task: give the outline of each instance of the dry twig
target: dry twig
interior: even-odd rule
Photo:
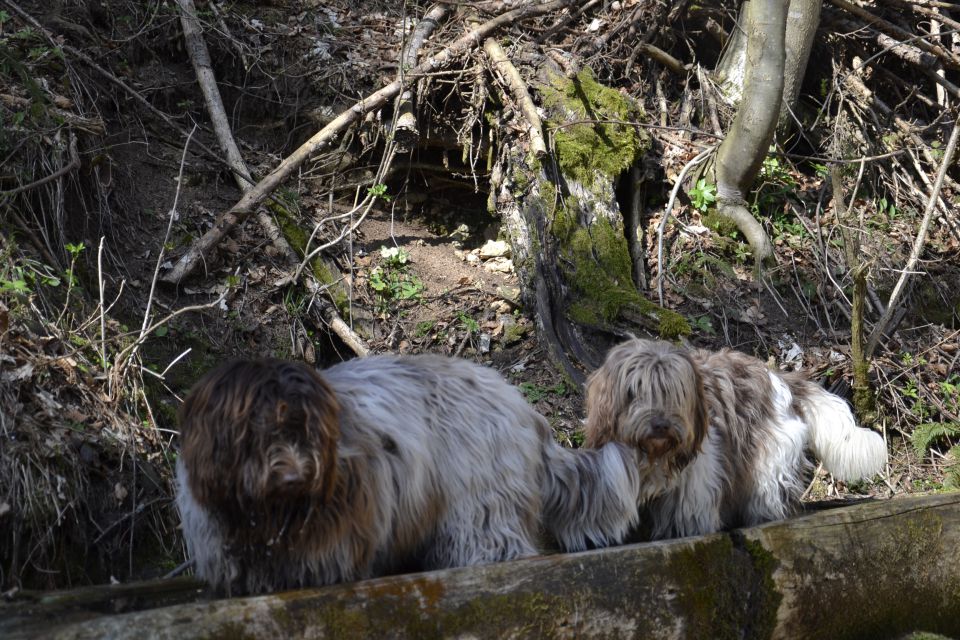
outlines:
[[[871,13],[864,8],[843,0],[828,0],[833,4],[847,12],[860,18],[870,25],[875,26],[894,37],[904,39],[911,39],[915,34]],[[926,52],[937,57],[953,69],[960,69],[960,57],[935,43],[919,38],[916,42],[916,46]]]
[[[37,188],[62,177],[80,168],[81,164],[77,149],[77,141],[74,133],[70,132],[69,136],[68,149],[70,161],[58,170],[46,176],[28,184],[24,185],[5,191],[0,191],[0,197],[8,197]]]
[[[187,47],[219,144],[226,154],[227,161],[233,172],[235,181],[242,193],[247,193],[251,188],[252,180],[248,169],[232,134],[213,70],[208,50],[205,43],[193,0],[176,0],[180,9],[183,32]],[[353,332],[327,300],[321,300],[322,315],[331,328],[359,355],[366,355],[369,351],[360,338]],[[274,245],[293,262],[297,261],[296,253],[286,240],[281,231],[265,211],[257,210],[258,221]]]
[[[419,140],[419,133],[415,109],[416,91],[413,84],[409,84],[399,97],[394,124],[393,137],[399,147],[403,150],[413,149]],[[447,12],[447,7],[443,5],[436,5],[427,12],[414,28],[401,56],[400,73],[400,79],[405,80],[406,71],[416,67],[420,50],[426,40],[444,18]]]
[[[493,66],[500,73],[502,80],[507,86],[523,117],[527,122],[527,132],[529,137],[530,149],[539,160],[547,156],[546,144],[543,136],[542,123],[525,83],[516,68],[509,59],[504,50],[495,38],[486,38],[483,48]]]

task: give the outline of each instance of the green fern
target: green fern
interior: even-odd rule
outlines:
[[[957,437],[960,436],[960,422],[925,422],[913,430],[913,434],[910,438],[910,442],[913,443],[913,450],[917,452],[917,457],[921,458],[925,456],[930,449],[930,445],[943,438]]]
[[[927,453],[931,445],[942,438],[951,437],[960,437],[960,423],[954,422],[938,422],[934,423],[924,423],[917,426],[911,437],[912,444],[919,458],[923,458]]]

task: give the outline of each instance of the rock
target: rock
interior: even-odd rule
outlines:
[[[448,234],[448,237],[456,241],[463,241],[469,238],[471,234],[471,231],[468,225],[462,224]]]
[[[491,259],[483,264],[484,268],[492,272],[507,273],[513,273],[513,265],[512,260],[500,257],[500,258]]]
[[[490,309],[498,314],[508,314],[512,310],[513,306],[508,302],[504,300],[494,300],[490,305]]]
[[[466,255],[466,261],[471,264],[476,264],[480,262],[480,258],[476,254],[470,253]]]
[[[511,250],[509,245],[505,241],[489,240],[478,250],[479,257],[486,260],[489,259],[504,257],[509,257]]]
[[[504,286],[497,287],[496,293],[504,300],[516,306],[519,306],[521,293],[519,287],[506,285]]]

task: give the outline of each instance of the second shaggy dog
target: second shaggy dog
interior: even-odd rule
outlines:
[[[885,444],[880,434],[858,427],[845,401],[797,375],[770,371],[761,360],[733,351],[687,350],[665,342],[635,339],[613,348],[600,368],[588,379],[586,445],[597,447],[620,441],[635,447],[641,455],[641,517],[653,538],[704,534],[731,527],[755,524],[788,516],[799,502],[808,465],[804,450],[809,447],[829,471],[842,480],[859,480],[882,471],[887,459]]]

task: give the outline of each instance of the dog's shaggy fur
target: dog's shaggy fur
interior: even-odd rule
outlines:
[[[750,525],[786,517],[799,503],[806,471],[811,467],[804,452],[808,446],[832,474],[843,481],[869,477],[883,470],[888,455],[881,435],[857,426],[846,402],[797,374],[770,371],[759,359],[731,350],[716,352],[683,349],[664,342],[635,339],[612,348],[603,365],[589,377],[586,390],[587,421],[585,445],[596,447],[619,441],[635,446],[641,454],[641,518],[649,536],[656,538],[703,534],[737,526]]]
[[[399,571],[463,566],[533,555],[549,537],[567,551],[619,542],[636,522],[639,485],[636,450],[616,442],[597,450],[566,450],[554,442],[549,424],[496,371],[461,360],[432,356],[395,357],[377,356],[345,362],[320,373],[302,364],[269,359],[232,362],[211,372],[196,384],[181,408],[182,453],[178,465],[178,500],[187,547],[198,575],[221,591],[253,593],[355,580]]]

